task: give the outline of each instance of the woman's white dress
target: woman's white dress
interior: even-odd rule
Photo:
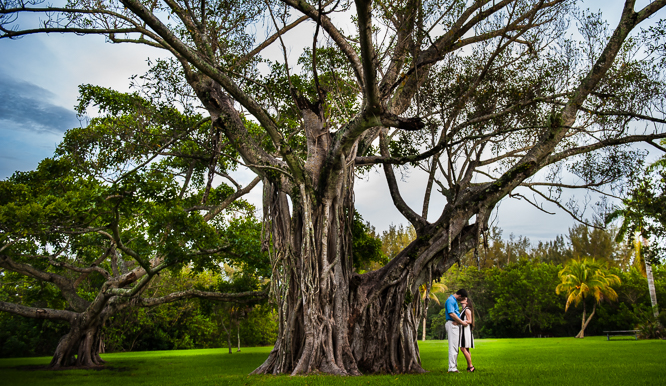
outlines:
[[[470,348],[474,348],[474,340],[471,327],[469,325],[464,327],[460,326],[461,329],[460,334],[459,343],[459,347]],[[469,309],[466,306],[461,313],[461,319],[466,322],[467,315],[466,311]]]

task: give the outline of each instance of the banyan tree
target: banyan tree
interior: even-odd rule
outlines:
[[[641,9],[631,0],[623,3],[619,23],[609,28],[600,14],[580,10],[579,2],[566,0],[367,0],[345,1],[279,0],[254,1],[168,0],[71,0],[62,8],[20,0],[2,0],[2,39],[49,32],[104,35],[109,42],[143,44],[166,50],[172,57],[160,62],[152,77],[190,95],[199,110],[210,117],[210,142],[219,145],[209,158],[210,177],[222,161],[233,160],[260,177],[263,185],[263,249],[270,255],[272,271],[270,295],[279,311],[279,336],[268,358],[254,373],[271,374],[320,372],[343,375],[423,372],[416,341],[422,310],[418,287],[432,283],[465,254],[476,249],[495,206],[504,198],[513,193],[539,206],[550,201],[577,217],[580,213],[561,202],[561,189],[588,189],[603,193],[617,188],[639,154],[630,144],[666,138],[663,128],[663,20],[650,22],[658,27],[640,32],[637,26],[653,15],[662,15],[666,0],[655,0]],[[353,269],[351,241],[355,178],[373,167],[384,172],[393,205],[416,230],[417,238],[381,269],[360,274]],[[421,208],[409,207],[401,193],[398,173],[407,167],[418,168],[428,174]],[[297,60],[288,54],[305,35],[309,42]],[[24,14],[41,13],[42,23],[33,26],[21,19]],[[281,53],[278,57],[265,56],[268,46]],[[430,207],[433,201],[444,209],[435,213]],[[234,153],[219,151],[229,145]],[[564,177],[577,176],[571,184]]]

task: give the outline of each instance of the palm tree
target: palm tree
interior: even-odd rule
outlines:
[[[597,304],[605,299],[612,301],[617,299],[617,294],[611,286],[615,284],[620,284],[619,277],[608,272],[607,264],[597,261],[591,257],[582,259],[570,260],[559,273],[559,277],[561,282],[556,289],[557,294],[567,292],[567,298],[565,312],[573,302],[577,306],[582,300],[583,304],[583,312],[581,329],[576,338],[583,338],[585,329],[595,313]],[[586,309],[585,298],[593,294],[595,301],[591,314],[586,318]]]
[[[638,231],[634,242],[636,254],[636,262],[637,262],[641,272],[647,279],[652,308],[654,317],[657,318],[659,314],[658,308],[658,304],[656,295],[656,291],[652,269],[652,265],[649,260],[645,258],[644,247],[647,247],[647,239],[641,237],[642,241],[638,239],[640,234]]]
[[[641,181],[631,192],[630,196],[623,200],[623,207],[617,209],[608,215],[606,219],[607,224],[621,217],[622,222],[615,240],[619,242],[626,237],[629,242],[633,236],[636,249],[636,259],[639,264],[645,264],[645,269],[639,266],[648,282],[648,288],[655,319],[659,314],[653,275],[651,259],[646,259],[644,250],[651,236],[663,236],[666,232],[666,213],[663,209],[666,199],[664,184],[665,180],[662,172],[661,185],[656,187],[654,182],[649,177]],[[666,170],[666,156],[653,164],[647,169],[648,172],[658,169]]]
[[[448,290],[447,286],[441,283],[432,283],[429,290],[424,283],[419,289],[421,293],[422,299],[424,301],[425,305],[423,316],[422,341],[426,341],[426,326],[428,307],[429,302],[425,301],[427,298],[434,301],[439,305],[440,303],[438,297],[434,294],[438,293],[442,293]]]

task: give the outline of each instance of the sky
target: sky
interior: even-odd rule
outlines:
[[[113,88],[120,91],[130,91],[130,76],[144,73],[148,69],[147,59],[167,56],[162,51],[152,47],[126,44],[109,44],[100,36],[83,36],[51,34],[27,36],[17,40],[0,39],[0,135],[0,179],[5,179],[16,171],[34,170],[41,159],[51,156],[66,130],[81,125],[74,111],[78,93],[78,85],[90,84]],[[525,236],[534,242],[550,240],[564,233],[575,223],[569,215],[551,205],[543,205],[546,209],[557,214],[550,215],[540,211],[524,201],[513,199],[504,199],[493,214],[493,224],[503,229],[505,238],[512,234]],[[380,233],[391,225],[408,223],[393,206],[383,172],[371,172],[355,183],[356,208]],[[400,190],[407,203],[420,213],[426,182],[426,175],[412,170],[400,180]],[[285,37],[290,53],[290,63],[294,64],[303,47],[311,45],[312,31],[305,26],[291,31]],[[604,8],[604,13],[612,26],[616,23],[622,8],[622,2],[612,0],[589,2],[591,9]],[[442,196],[434,192],[429,219],[434,220],[445,203]],[[261,209],[261,187],[256,187],[247,198]],[[282,57],[281,49],[275,44],[265,52],[270,57]],[[249,183],[253,177],[250,173],[238,172],[235,177],[242,183]]]

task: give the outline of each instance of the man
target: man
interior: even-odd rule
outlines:
[[[446,321],[445,328],[447,333],[449,349],[449,353],[448,357],[449,361],[448,370],[449,373],[458,373],[457,360],[459,349],[459,342],[460,326],[468,326],[467,322],[461,320],[458,301],[468,298],[468,292],[464,289],[459,289],[456,293],[451,295],[445,302],[446,316]]]

